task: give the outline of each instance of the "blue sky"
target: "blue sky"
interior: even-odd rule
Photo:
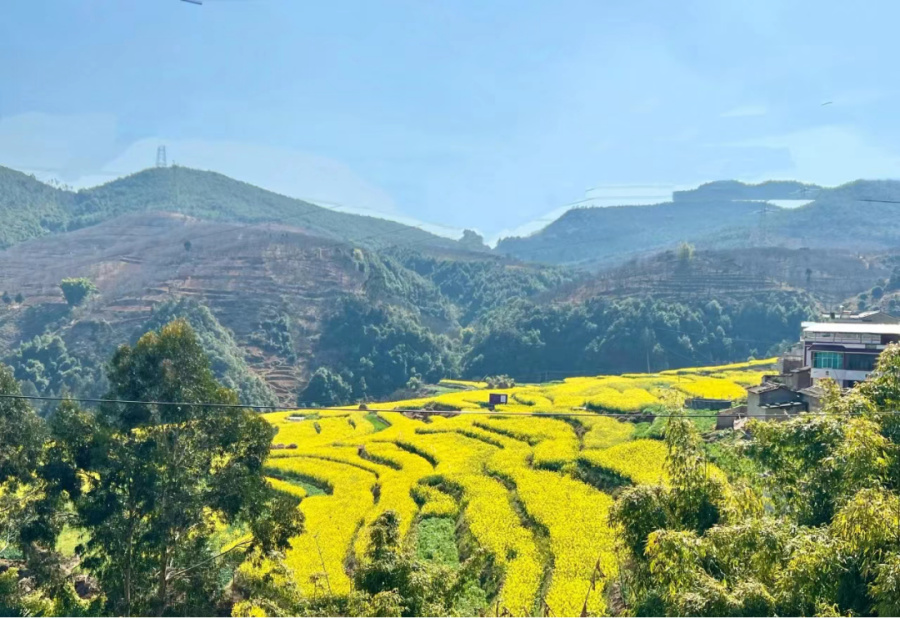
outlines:
[[[290,195],[342,208],[422,222],[449,234],[469,226],[492,238],[540,226],[574,202],[602,204],[657,201],[672,189],[717,179],[793,178],[830,185],[865,178],[900,177],[900,88],[898,80],[900,2],[655,1],[571,0],[431,0],[403,1],[205,0],[202,7],[175,0],[10,0],[4,3],[0,38],[0,164],[84,187],[152,165],[158,144],[166,144],[170,162],[224,173]]]

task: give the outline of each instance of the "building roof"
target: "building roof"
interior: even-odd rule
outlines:
[[[783,409],[801,406],[805,405],[803,401],[791,401],[787,402],[766,404],[759,405],[760,408],[769,409]]]
[[[817,385],[814,385],[797,391],[804,395],[815,398],[821,398],[825,395],[825,391],[822,387]]]
[[[803,331],[807,331],[825,333],[850,333],[873,334],[887,334],[900,335],[900,324],[871,323],[807,322],[803,322],[801,326]]]
[[[882,310],[869,310],[855,314],[847,311],[838,313],[834,312],[826,313],[822,315],[823,321],[845,323],[852,322],[900,323],[900,318]]]
[[[887,313],[879,310],[873,310],[869,311],[866,311],[856,314],[857,318],[863,319],[875,316],[876,315],[883,314],[892,317],[894,317]]]
[[[783,384],[770,382],[766,382],[759,385],[748,387],[745,389],[749,392],[758,394],[767,392],[779,389],[786,389],[790,390],[789,387]]]

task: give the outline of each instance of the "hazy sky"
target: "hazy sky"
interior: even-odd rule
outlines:
[[[157,145],[166,144],[170,162],[221,172],[290,195],[459,229],[472,226],[491,238],[544,221],[566,205],[595,197],[599,203],[654,201],[674,187],[718,179],[794,178],[831,185],[858,178],[900,177],[900,88],[898,78],[900,2],[859,2],[567,0],[414,0],[407,1],[205,0],[201,7],[178,0],[4,0],[0,29],[0,164],[84,187],[153,165]]]

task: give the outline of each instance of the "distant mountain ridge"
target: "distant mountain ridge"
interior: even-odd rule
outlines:
[[[414,245],[434,248],[459,249],[457,241],[386,219],[338,212],[297,199],[285,196],[212,172],[174,166],[144,170],[99,186],[75,192],[54,188],[31,176],[0,166],[0,249],[36,237],[95,225],[121,215],[145,212],[175,212],[200,219],[242,223],[272,223],[294,226],[312,235],[374,247],[393,245]]]
[[[523,260],[597,268],[621,263],[631,258],[674,247],[681,242],[690,242],[699,248],[716,249],[771,247],[824,249],[835,248],[863,251],[882,251],[900,246],[900,180],[860,180],[833,188],[828,188],[791,181],[774,181],[753,185],[732,181],[708,183],[692,190],[675,192],[672,201],[649,206],[592,207],[570,210],[541,230],[526,237],[505,238],[498,243],[496,251]],[[796,208],[784,208],[768,201],[813,200]]]
[[[756,184],[750,184],[732,180],[708,182],[694,189],[673,192],[672,202],[712,200],[724,201],[793,200],[815,199],[824,188],[817,185],[803,183],[796,181],[768,181]]]
[[[831,188],[794,181],[769,181],[756,185],[730,180],[705,183],[694,189],[674,192],[671,201],[653,205],[573,208],[535,234],[501,239],[493,253],[525,261],[596,269],[612,266],[689,242],[699,249],[724,249],[769,247],[882,251],[900,247],[900,180],[862,180]],[[335,211],[305,201],[280,195],[217,173],[175,166],[148,169],[87,190],[71,191],[54,187],[13,169],[0,167],[0,250],[37,237],[90,227],[126,215],[154,212],[171,212],[207,221],[288,226],[292,231],[372,249],[400,246],[428,251],[487,254],[491,251],[474,232],[457,241],[390,220]],[[785,209],[782,199],[803,205]]]
[[[527,261],[577,265],[585,261],[601,263],[615,261],[622,257],[665,249],[683,240],[716,232],[724,228],[752,225],[758,215],[760,204],[755,202],[707,201],[680,201],[646,206],[623,206],[592,208],[578,208],[569,211],[540,231],[528,237],[502,239],[497,246],[496,251]]]

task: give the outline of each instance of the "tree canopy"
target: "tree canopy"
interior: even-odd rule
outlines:
[[[110,388],[97,414],[85,413],[72,404],[63,405],[50,421],[53,442],[49,449],[48,475],[57,489],[68,494],[80,526],[90,534],[84,550],[83,566],[96,577],[106,597],[109,612],[128,615],[213,613],[223,591],[218,582],[220,561],[243,556],[254,549],[266,554],[287,548],[290,537],[299,533],[302,522],[294,500],[269,488],[261,472],[274,430],[261,418],[238,406],[236,393],[217,384],[199,341],[185,321],[176,321],[141,337],[134,346],[120,346],[107,370]],[[222,525],[247,529],[246,539],[225,547],[215,545],[216,532]],[[168,403],[116,403],[122,400]]]
[[[60,286],[67,303],[71,306],[77,306],[83,303],[88,297],[97,292],[97,289],[93,282],[86,278],[67,278],[60,281]]]
[[[636,615],[895,615],[900,607],[900,499],[897,474],[900,469],[900,446],[895,403],[900,399],[900,346],[892,345],[883,353],[874,376],[844,395],[834,385],[829,389],[821,415],[803,415],[782,423],[751,422],[749,444],[742,450],[746,465],[725,485],[707,474],[708,466],[699,439],[684,418],[674,418],[667,428],[669,487],[642,486],[623,490],[611,512],[611,520],[622,528],[623,575],[613,592]]]

